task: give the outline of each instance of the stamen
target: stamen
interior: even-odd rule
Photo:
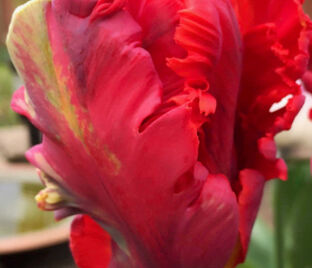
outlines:
[[[64,192],[56,183],[51,182],[51,181],[47,175],[42,171],[38,169],[37,168],[37,172],[42,182],[45,186],[45,188],[38,193],[35,197],[36,202],[38,207],[43,210],[53,210],[58,209],[64,207],[65,203],[69,203]]]
[[[46,188],[40,191],[35,197],[35,199],[39,208],[45,210],[52,210],[56,209],[60,207],[59,205],[64,203],[65,200],[59,192],[59,189],[55,187],[51,188],[52,187],[46,187]]]

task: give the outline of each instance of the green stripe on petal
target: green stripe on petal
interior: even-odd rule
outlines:
[[[21,98],[16,105],[20,107],[36,126],[40,128],[44,133],[54,137],[54,139],[65,144],[70,144],[73,136],[80,142],[83,147],[84,151],[90,155],[99,148],[105,148],[103,157],[112,173],[118,174],[121,164],[116,155],[109,150],[107,145],[103,144],[94,133],[94,127],[91,122],[88,112],[79,102],[77,98],[76,92],[77,87],[73,64],[67,54],[66,47],[62,42],[54,44],[57,47],[53,47],[53,36],[58,31],[49,32],[49,22],[48,17],[51,10],[51,0],[32,0],[16,9],[13,15],[7,38],[7,46],[13,62],[20,76],[23,80],[25,85],[25,91]]]
[[[54,113],[61,113],[57,116],[64,116],[68,126],[79,140],[83,141],[82,125],[86,125],[87,129],[92,129],[87,122],[79,122],[77,118],[76,108],[71,102],[71,96],[66,84],[67,84],[66,77],[61,75],[61,67],[56,66],[53,61],[53,56],[51,47],[49,37],[46,19],[46,7],[50,4],[51,0],[32,0],[21,6],[16,9],[13,15],[7,38],[7,46],[13,62],[21,78],[23,79],[27,89],[28,88],[40,90],[44,97],[55,109]],[[28,97],[24,99],[27,104],[29,114],[34,117],[37,108],[30,105],[37,106],[27,101]]]

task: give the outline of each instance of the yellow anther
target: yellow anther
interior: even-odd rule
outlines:
[[[58,209],[63,206],[67,203],[69,202],[69,196],[65,194],[64,190],[45,173],[37,168],[37,172],[40,177],[41,180],[45,187],[45,188],[38,193],[35,197],[38,207],[44,210],[53,210]]]
[[[42,191],[40,191],[35,197],[35,199],[37,203],[41,203],[45,201],[47,197],[47,193],[46,193]]]
[[[49,194],[48,192],[47,198],[45,200],[47,203],[52,205],[55,204],[62,202],[63,200],[62,196],[60,194],[56,192],[50,192]]]
[[[61,196],[57,190],[57,188],[53,187],[54,188],[47,187],[39,192],[35,197],[35,199],[39,208],[46,210],[49,210],[56,206],[60,203],[64,201],[63,197]]]

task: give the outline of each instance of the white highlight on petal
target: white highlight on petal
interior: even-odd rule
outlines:
[[[294,95],[290,94],[288,95],[283,98],[278,102],[273,103],[269,110],[270,113],[273,113],[279,110],[284,108],[287,104],[290,99],[294,97],[292,96]]]

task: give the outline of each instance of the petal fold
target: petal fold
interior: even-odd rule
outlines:
[[[175,267],[223,268],[229,259],[238,238],[238,230],[239,218],[236,197],[230,186],[228,179],[222,175],[208,175],[199,198],[186,212],[185,217],[181,223],[176,235],[177,239],[174,243],[175,254],[176,260],[180,261]]]

